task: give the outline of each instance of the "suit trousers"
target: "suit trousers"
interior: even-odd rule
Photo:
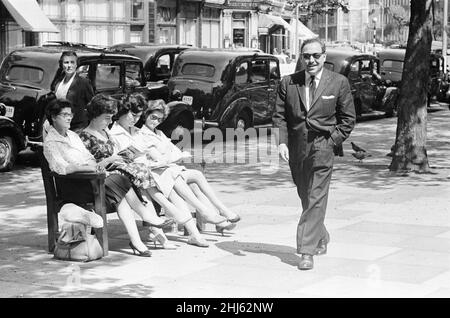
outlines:
[[[301,200],[303,210],[297,228],[297,253],[314,255],[317,246],[320,239],[325,239],[328,243],[329,239],[329,234],[325,227],[324,222],[327,204],[329,187],[332,174],[334,158],[333,145],[333,141],[327,136],[309,131],[305,136],[304,144],[305,148],[304,156],[300,157],[298,161],[289,163],[293,180],[296,185],[298,194]]]

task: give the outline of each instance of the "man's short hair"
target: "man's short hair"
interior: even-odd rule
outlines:
[[[309,44],[314,43],[319,43],[322,49],[322,53],[325,53],[326,51],[326,47],[324,42],[323,42],[318,38],[311,38],[313,39],[308,39],[303,42],[301,48],[301,52],[303,52],[304,47]]]

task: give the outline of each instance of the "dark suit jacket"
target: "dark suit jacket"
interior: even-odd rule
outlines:
[[[72,102],[73,106],[74,116],[71,123],[71,129],[77,129],[75,128],[85,127],[88,123],[87,117],[86,106],[90,101],[94,95],[94,92],[89,80],[81,77],[77,73],[67,93],[66,99]],[[55,91],[62,79],[55,83],[54,89]]]
[[[304,153],[304,145],[308,131],[313,131],[323,135],[331,139],[334,144],[338,146],[347,138],[354,127],[356,119],[355,109],[349,83],[346,77],[342,75],[328,70],[324,68],[319,84],[316,90],[314,100],[308,112],[306,111],[305,104],[306,100],[305,93],[305,70],[290,75],[283,78],[279,84],[275,112],[273,116],[274,127],[279,129],[279,144],[284,143],[288,145],[290,152],[290,160],[295,161],[300,160]]]

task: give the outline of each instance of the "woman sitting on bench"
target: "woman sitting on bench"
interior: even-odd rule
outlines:
[[[72,104],[66,100],[54,100],[47,106],[46,115],[51,126],[44,142],[44,155],[49,164],[50,169],[59,174],[64,175],[79,172],[104,172],[107,166],[111,163],[111,159],[106,159],[97,163],[94,157],[85,147],[79,136],[74,132],[69,130],[72,117],[73,117]],[[117,212],[119,217],[124,224],[131,241],[129,244],[135,254],[137,251],[139,256],[150,257],[151,253],[141,240],[136,224],[133,210],[137,212],[144,220],[159,228],[165,227],[173,224],[172,220],[165,220],[157,216],[155,210],[142,204],[134,191],[128,178],[120,174],[108,174],[105,180],[106,213]],[[70,182],[61,183],[60,187],[64,198],[69,202],[76,204],[92,201],[93,197],[92,188],[89,181],[83,180],[76,182],[70,179]]]
[[[223,234],[223,230],[232,230],[240,219],[238,215],[226,207],[216,196],[206,179],[201,172],[193,169],[187,169],[174,162],[191,155],[181,151],[160,131],[154,128],[165,119],[168,113],[168,108],[164,103],[149,101],[149,108],[144,112],[145,125],[139,130],[134,127],[136,122],[128,114],[142,115],[143,109],[147,106],[144,97],[138,93],[134,93],[125,97],[120,104],[122,108],[118,114],[118,120],[110,130],[120,149],[126,149],[131,145],[143,151],[144,155],[140,158],[158,166],[150,171],[157,187],[162,193],[166,197],[180,209],[188,210],[186,202],[193,206],[206,222],[215,224],[217,231]],[[154,198],[159,204],[159,197]],[[157,121],[152,117],[159,116]],[[171,155],[175,153],[176,159]]]

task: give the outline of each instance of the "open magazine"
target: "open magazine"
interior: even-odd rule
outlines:
[[[126,161],[133,161],[138,157],[145,155],[146,154],[135,147],[131,145],[130,146],[118,152],[118,155],[122,156]]]

